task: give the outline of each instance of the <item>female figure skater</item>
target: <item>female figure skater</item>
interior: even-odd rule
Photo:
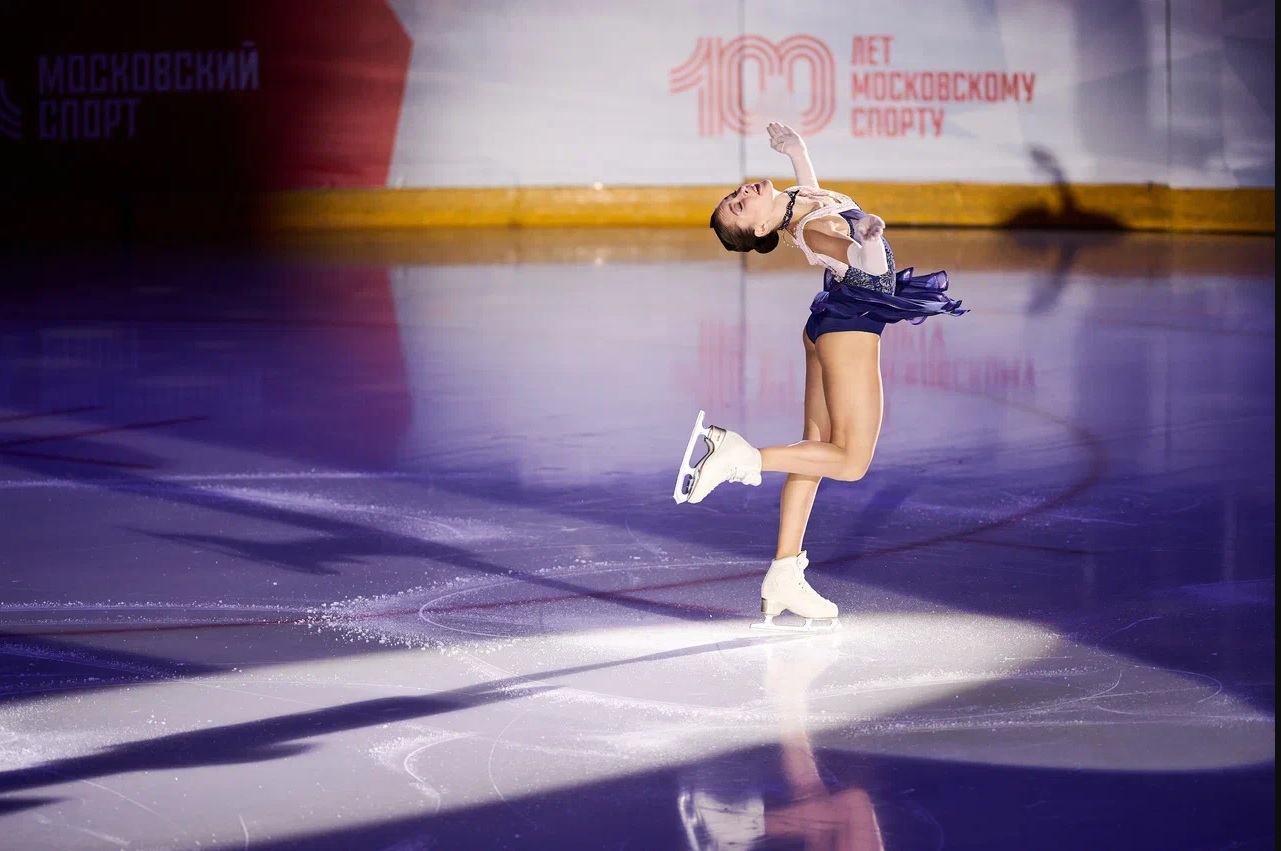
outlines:
[[[806,359],[803,440],[790,445],[755,448],[736,432],[705,424],[699,412],[673,492],[677,502],[700,502],[725,480],[759,486],[762,471],[787,473],[780,504],[780,518],[775,557],[763,581],[761,593],[764,622],[753,627],[778,630],[802,630],[837,626],[838,607],[809,587],[804,575],[808,556],[801,546],[818,485],[823,477],[853,482],[862,478],[870,465],[881,427],[883,403],[879,365],[880,335],[886,324],[905,320],[917,324],[937,314],[962,315],[961,303],[944,295],[949,283],[945,271],[917,278],[910,267],[896,272],[894,255],[883,235],[885,223],[843,195],[819,188],[804,141],[790,127],[772,122],[768,128],[771,147],[792,159],[798,185],[780,193],[768,180],[743,185],[724,198],[713,211],[710,224],[727,250],[769,252],[783,239],[802,251],[810,264],[825,267],[823,290],[814,297],[803,336]],[[777,626],[772,619],[786,609],[805,619],[804,627]],[[690,466],[698,437],[703,437],[708,453],[697,466]]]

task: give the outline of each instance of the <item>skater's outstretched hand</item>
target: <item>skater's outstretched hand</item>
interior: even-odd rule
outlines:
[[[771,148],[788,156],[792,162],[798,186],[818,188],[818,182],[804,140],[789,126],[772,121],[767,127]]]
[[[855,231],[862,240],[866,240],[880,238],[883,234],[886,225],[885,221],[878,216],[868,213],[858,221],[855,227]]]
[[[776,151],[792,157],[807,155],[807,149],[804,140],[791,127],[772,121],[767,127],[771,147]]]

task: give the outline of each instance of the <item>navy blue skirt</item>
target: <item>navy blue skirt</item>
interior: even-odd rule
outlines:
[[[946,295],[949,285],[946,270],[917,276],[912,266],[896,272],[893,256],[887,240],[886,247],[889,263],[887,273],[875,277],[852,267],[840,280],[829,270],[825,270],[824,290],[816,295],[810,306],[811,314],[804,329],[812,343],[823,333],[854,330],[880,334],[886,324],[906,321],[918,325],[931,316],[942,315],[960,316],[969,311],[961,307],[961,301],[952,299]]]

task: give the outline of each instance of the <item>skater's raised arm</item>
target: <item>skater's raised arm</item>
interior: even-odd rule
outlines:
[[[813,167],[808,155],[806,144],[794,130],[786,125],[771,122],[767,127],[771,148],[788,156],[794,168],[797,185],[817,188],[818,184]]]
[[[833,220],[821,219],[806,224],[804,236],[806,245],[814,252],[836,259],[842,259],[850,265],[872,275],[880,275],[888,271],[888,259],[882,237],[886,223],[881,218],[872,214],[865,214],[854,227],[855,239],[835,229]]]

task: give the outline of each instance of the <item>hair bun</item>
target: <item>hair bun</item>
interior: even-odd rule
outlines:
[[[779,235],[777,231],[773,231],[758,239],[753,249],[759,253],[766,254],[772,251],[778,246],[780,239]]]

